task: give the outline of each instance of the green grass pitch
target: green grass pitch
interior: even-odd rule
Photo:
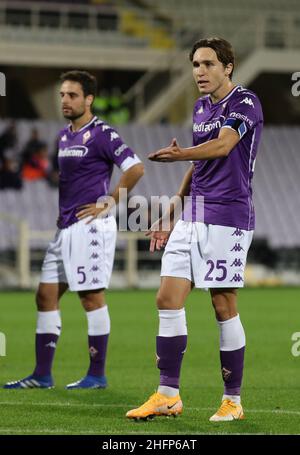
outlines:
[[[181,380],[181,394],[184,405],[184,413],[178,419],[161,417],[148,422],[128,421],[125,417],[126,410],[141,404],[155,390],[159,375],[155,365],[155,339],[158,323],[154,291],[107,291],[107,300],[110,309],[112,328],[108,351],[107,372],[109,387],[105,390],[82,390],[66,391],[63,386],[82,377],[85,373],[88,363],[86,327],[86,319],[76,294],[68,293],[61,301],[63,329],[58,345],[53,371],[56,387],[50,390],[0,390],[0,434],[127,434],[161,434],[165,435],[184,434],[300,434],[300,357],[292,355],[292,334],[300,331],[300,288],[283,288],[279,289],[245,289],[240,291],[239,309],[246,332],[247,342],[243,388],[243,403],[246,419],[242,421],[219,423],[211,423],[207,420],[218,407],[222,393],[222,383],[219,365],[218,331],[208,293],[194,290],[188,299],[186,307],[189,333],[188,347],[183,364]],[[0,358],[0,384],[21,378],[31,373],[34,362],[34,337],[36,316],[33,293],[8,293],[0,293],[0,331],[5,334],[7,342],[7,356]]]

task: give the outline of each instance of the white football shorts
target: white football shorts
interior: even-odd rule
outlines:
[[[64,282],[68,284],[71,291],[77,291],[99,289],[108,287],[112,271],[115,249],[117,230],[116,219],[112,216],[105,218],[94,219],[90,224],[86,224],[88,218],[81,220],[62,230],[57,230],[54,240],[49,245],[43,262],[41,278],[41,283],[55,283]]]
[[[239,288],[244,286],[244,273],[248,251],[253,237],[253,231],[248,231],[233,227],[229,227],[209,224],[179,220],[176,224],[171,234],[162,257],[161,276],[168,276],[188,279],[195,284],[195,287],[204,289],[213,288]]]

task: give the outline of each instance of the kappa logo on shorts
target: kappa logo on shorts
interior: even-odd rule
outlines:
[[[234,232],[233,231],[232,236],[238,236],[240,237],[244,235],[243,231],[241,229],[237,228],[236,228]]]
[[[227,381],[231,375],[232,373],[233,372],[229,370],[224,367],[223,367],[221,371],[222,371],[222,376],[225,382],[226,381]]]
[[[98,271],[99,269],[100,268],[96,265],[93,265],[91,269],[89,270],[92,271]]]
[[[91,226],[88,232],[94,234],[98,232],[97,228],[95,226]]]
[[[99,257],[100,256],[96,253],[94,251],[90,257],[90,259],[98,259]]]
[[[241,278],[240,274],[234,274],[233,278],[229,281],[234,282],[239,282],[244,281],[242,277]]]
[[[98,284],[100,282],[99,279],[94,277],[91,282],[91,284]]]
[[[96,240],[92,240],[89,245],[92,246],[99,246],[99,242]]]
[[[232,249],[229,251],[241,252],[239,251],[244,251],[243,247],[239,244],[241,243],[236,243]]]
[[[230,267],[236,266],[234,267],[239,267],[243,265],[243,262],[240,260],[242,259],[236,258],[235,259],[231,265]]]

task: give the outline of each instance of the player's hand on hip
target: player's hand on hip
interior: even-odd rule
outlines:
[[[90,217],[86,224],[87,224],[91,223],[94,219],[101,218],[107,214],[108,212],[107,208],[102,205],[100,208],[96,203],[92,203],[90,204],[86,204],[79,207],[79,211],[75,214],[79,221],[85,218]]]
[[[152,161],[165,162],[171,162],[178,161],[183,159],[182,152],[182,150],[178,144],[176,138],[174,138],[169,146],[152,153],[148,156],[148,159]]]

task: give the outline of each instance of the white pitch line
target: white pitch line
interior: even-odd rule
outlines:
[[[15,406],[22,406],[53,407],[72,407],[93,408],[91,407],[100,408],[124,408],[128,409],[133,408],[138,405],[118,404],[101,404],[95,403],[91,404],[85,403],[54,402],[22,402],[4,401],[0,401],[0,405]],[[300,415],[300,411],[293,410],[275,409],[245,409],[245,413],[266,413],[279,414],[296,415]],[[210,411],[214,411],[216,408],[209,407],[205,408],[193,407],[184,407],[184,410],[191,411],[203,412]]]

